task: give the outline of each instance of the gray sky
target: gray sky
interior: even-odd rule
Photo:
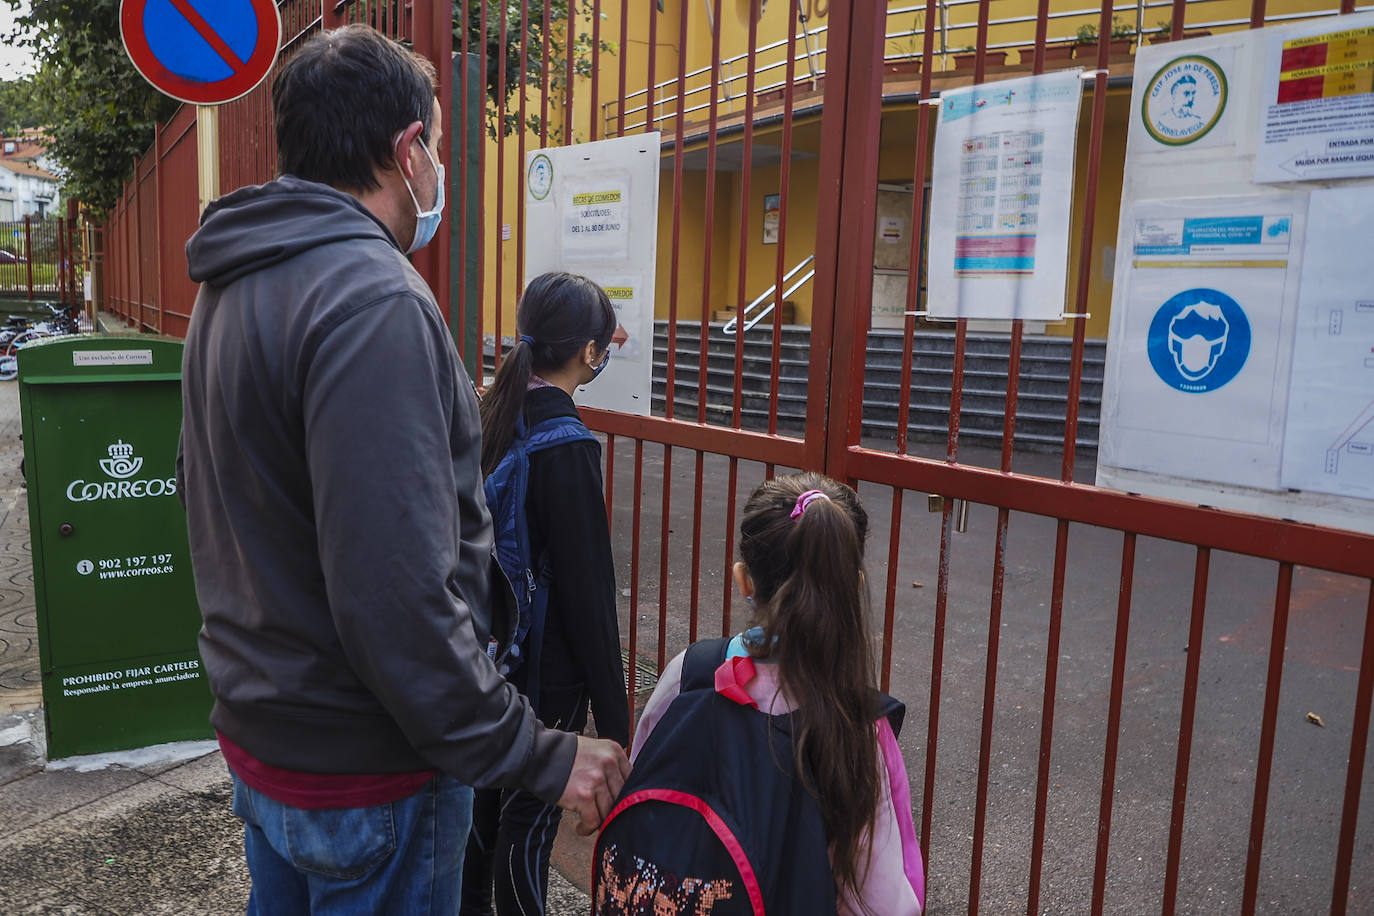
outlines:
[[[15,18],[19,14],[11,10],[8,3],[0,2],[0,79],[12,79],[32,71],[34,67],[31,52],[28,47],[11,47],[6,38],[13,28]],[[23,3],[23,10],[27,11],[29,3]]]

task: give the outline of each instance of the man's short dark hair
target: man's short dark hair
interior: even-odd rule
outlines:
[[[279,172],[345,189],[363,191],[379,188],[374,171],[393,166],[393,142],[397,134],[416,120],[423,122],[422,143],[429,140],[435,95],[434,68],[430,62],[366,25],[352,25],[315,35],[284,64],[272,86]]]

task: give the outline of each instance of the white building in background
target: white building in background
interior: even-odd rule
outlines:
[[[20,220],[27,216],[38,218],[61,215],[60,179],[55,175],[35,165],[17,161],[0,159],[0,222]]]
[[[0,222],[21,220],[28,215],[37,218],[61,215],[61,180],[53,171],[55,165],[46,154],[40,131],[26,131],[22,136],[10,138],[0,138]]]

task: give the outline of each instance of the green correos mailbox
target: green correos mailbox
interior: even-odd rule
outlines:
[[[184,510],[176,494],[176,459],[181,418],[180,375],[182,344],[173,340],[139,337],[65,337],[30,345],[19,352],[19,377],[42,682],[50,758],[138,747],[170,741],[213,737],[208,721],[211,698],[197,649],[200,614],[195,597]]]

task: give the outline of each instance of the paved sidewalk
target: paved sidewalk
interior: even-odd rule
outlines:
[[[0,715],[39,706],[41,702],[36,624],[26,496],[19,468],[23,455],[17,385],[13,382],[0,383]]]
[[[17,385],[0,382],[0,912],[7,914],[229,914],[244,911],[250,883],[243,857],[241,824],[230,811],[231,784],[222,758],[211,742],[189,743],[47,763],[44,754],[38,648],[26,499],[18,467],[22,454]],[[549,914],[586,914],[589,899],[555,872],[551,876]]]

